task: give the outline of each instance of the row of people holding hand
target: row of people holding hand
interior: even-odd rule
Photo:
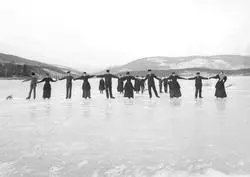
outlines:
[[[82,76],[75,78],[68,71],[66,76],[57,80],[66,80],[66,99],[70,99],[72,95],[72,80],[83,80],[82,89],[83,92],[82,97],[85,98],[91,98],[91,86],[88,80],[93,77],[102,78],[99,85],[99,89],[102,94],[105,89],[107,99],[108,98],[114,99],[112,91],[112,78],[118,79],[118,91],[122,94],[124,90],[124,97],[129,98],[134,98],[134,91],[138,92],[141,90],[143,94],[145,85],[145,81],[147,81],[149,96],[152,99],[152,89],[156,97],[160,98],[156,89],[155,83],[155,79],[159,80],[160,84],[162,82],[166,83],[169,88],[169,93],[171,98],[177,97],[178,98],[182,96],[180,86],[178,79],[195,80],[195,98],[199,97],[202,98],[202,80],[207,79],[212,79],[210,78],[219,79],[216,85],[216,89],[215,96],[222,98],[227,97],[225,89],[225,83],[228,77],[222,72],[215,76],[207,78],[200,75],[200,73],[196,73],[196,76],[191,78],[185,78],[181,77],[174,72],[168,77],[161,79],[154,74],[149,68],[147,76],[142,79],[139,79],[131,75],[128,71],[125,76],[121,76],[119,77],[110,73],[110,70],[107,70],[105,74],[101,75],[88,75],[85,71]],[[49,76],[49,74],[39,82],[34,72],[31,77],[31,78],[23,81],[30,81],[30,90],[27,99],[30,99],[33,91],[33,98],[36,99],[36,87],[38,83],[45,82],[43,89],[43,98],[48,100],[51,96],[51,87],[50,82],[54,82],[58,81]],[[135,85],[132,84],[132,80],[135,80]],[[136,87],[139,83],[139,91],[137,86]],[[124,86],[123,86],[122,82],[125,82]]]

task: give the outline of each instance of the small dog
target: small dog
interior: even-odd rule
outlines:
[[[12,97],[14,96],[10,95],[6,97],[6,100],[10,100],[14,98]]]

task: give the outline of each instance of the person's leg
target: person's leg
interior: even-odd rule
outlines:
[[[110,98],[114,98],[112,92],[112,85],[110,85],[109,88]]]
[[[152,93],[150,84],[148,87],[149,97],[152,98]]]
[[[88,93],[88,98],[91,98],[91,92],[89,88]]]
[[[105,89],[106,93],[106,97],[108,100],[109,96],[109,89],[107,85],[106,85]]]
[[[31,98],[32,90],[33,87],[31,85],[30,88],[28,96],[26,99],[30,99]]]
[[[69,85],[67,83],[66,88],[66,99],[70,98],[69,97]]]
[[[48,99],[52,98],[51,97],[51,89],[52,88],[48,89]]]
[[[33,87],[33,98],[36,99],[36,87]]]
[[[159,98],[159,96],[156,89],[155,85],[152,86],[152,87],[155,94],[155,96]]]
[[[202,98],[202,87],[200,87],[199,90],[199,97]]]
[[[198,96],[198,90],[199,90],[197,86],[195,89],[195,98],[199,97]]]
[[[70,85],[69,90],[69,99],[71,99],[72,93],[72,85]]]

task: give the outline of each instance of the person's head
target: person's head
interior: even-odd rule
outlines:
[[[199,76],[200,76],[200,72],[197,72],[196,75]]]
[[[83,72],[83,76],[86,76],[88,74],[85,72]]]
[[[68,70],[67,75],[70,76],[71,74],[70,70],[69,72]]]
[[[173,76],[176,76],[176,73],[174,72],[173,71],[171,75]]]
[[[110,70],[106,70],[106,73],[110,73]]]
[[[148,69],[148,74],[151,74],[152,72],[152,70],[150,69]]]
[[[48,73],[46,73],[46,77],[50,77],[50,74]]]
[[[224,78],[225,74],[222,70],[219,74],[219,76],[221,79]]]
[[[30,74],[33,76],[35,76],[35,73],[33,72]]]
[[[129,74],[130,76],[130,72],[126,72],[127,77]]]

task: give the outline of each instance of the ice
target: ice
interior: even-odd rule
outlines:
[[[212,80],[204,86],[203,91],[204,100],[194,100],[194,81],[180,81],[183,97],[180,99],[170,100],[168,94],[162,94],[160,99],[154,98],[150,100],[147,93],[135,95],[135,100],[128,100],[116,92],[116,80],[114,80],[113,88],[116,98],[115,100],[107,100],[104,95],[99,94],[97,79],[91,79],[92,93],[92,99],[84,101],[81,97],[81,81],[73,82],[73,100],[65,100],[65,82],[52,83],[52,100],[41,100],[42,85],[38,86],[37,94],[38,100],[26,100],[29,84],[18,81],[11,81],[1,80],[0,95],[0,177],[5,176],[11,177],[22,176],[46,176],[75,177],[81,176],[108,177],[167,177],[171,176],[190,177],[205,177],[220,176],[233,177],[250,176],[250,141],[249,137],[250,131],[249,127],[250,103],[250,77],[229,77],[226,85],[233,85],[227,88],[228,98],[223,100],[215,100],[214,95],[214,85],[216,81]],[[5,100],[6,96],[13,94],[13,100]]]

